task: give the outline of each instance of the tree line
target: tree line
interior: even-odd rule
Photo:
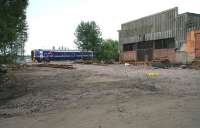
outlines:
[[[15,59],[19,56],[24,56],[24,47],[28,37],[27,31],[28,27],[26,20],[26,9],[28,5],[28,0],[0,0],[0,63],[9,63],[15,61]],[[118,58],[118,41],[110,39],[103,40],[102,35],[100,28],[94,21],[83,22],[83,20],[77,27],[75,31],[75,34],[76,40],[74,41],[78,48],[84,50],[89,51],[89,50],[94,52],[98,60],[102,60],[106,61],[111,60],[117,60]]]
[[[103,60],[104,61],[108,62],[113,61],[117,61],[119,57],[118,48],[118,41],[110,39],[104,39],[103,40],[101,31],[99,27],[96,23],[95,21],[90,21],[86,22],[82,21],[81,22],[77,27],[74,34],[76,38],[74,42],[78,47],[80,49],[84,51],[92,51],[94,52],[97,59],[101,61]]]
[[[10,62],[15,60],[17,56],[23,56],[24,54],[24,47],[28,37],[27,31],[28,27],[26,20],[26,9],[28,5],[28,0],[0,0],[0,63],[10,63]]]

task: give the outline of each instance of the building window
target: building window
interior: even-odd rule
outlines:
[[[166,39],[156,40],[155,43],[155,49],[164,49],[171,48],[175,48],[175,42],[173,38],[168,38],[170,39]]]
[[[168,46],[168,48],[175,48],[175,40],[173,39],[169,39]]]
[[[148,41],[144,42],[139,42],[138,45],[137,49],[152,49],[153,47],[153,42],[151,41]]]
[[[155,43],[155,49],[162,49],[163,48],[162,43],[162,41],[160,40],[156,40]]]
[[[123,51],[132,51],[136,50],[136,45],[137,47],[136,43],[132,43],[130,44],[124,44],[123,47]]]

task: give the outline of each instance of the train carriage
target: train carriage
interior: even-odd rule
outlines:
[[[50,61],[67,60],[78,60],[82,59],[85,60],[89,60],[94,58],[94,55],[92,51],[88,51],[72,50],[51,50],[35,49],[37,50],[32,50],[31,53],[32,61],[42,62],[43,61]]]

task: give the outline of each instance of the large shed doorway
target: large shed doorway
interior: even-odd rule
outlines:
[[[151,61],[153,58],[153,49],[138,49],[137,52],[137,61]]]
[[[151,61],[153,58],[153,42],[139,42],[137,45],[137,61]]]

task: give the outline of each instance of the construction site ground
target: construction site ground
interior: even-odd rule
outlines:
[[[19,91],[16,95],[7,99],[1,100],[0,105],[0,128],[200,128],[200,70],[175,68],[161,69],[155,69],[150,66],[140,65],[142,66],[126,66],[122,64],[102,65],[95,65],[73,64],[74,69],[67,69],[47,67],[31,66],[27,66],[21,69],[10,70],[7,74],[8,77],[6,81],[7,85],[12,89],[14,88]],[[58,62],[63,64],[67,64],[70,62]]]

